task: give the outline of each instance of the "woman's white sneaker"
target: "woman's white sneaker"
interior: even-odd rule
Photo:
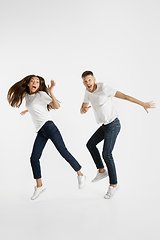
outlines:
[[[99,169],[96,176],[92,181],[93,183],[98,181],[102,179],[107,177],[108,176],[108,172],[106,170],[102,173],[99,172]]]
[[[110,199],[115,193],[119,188],[119,186],[117,183],[116,187],[109,186],[107,194],[105,194],[104,198],[106,199]]]
[[[77,176],[78,180],[78,185],[79,189],[83,188],[85,184],[86,180],[86,176],[82,175],[84,176]]]
[[[32,200],[36,199],[39,195],[45,191],[46,189],[44,185],[40,186],[42,187],[35,187],[35,189],[32,197],[31,198]]]

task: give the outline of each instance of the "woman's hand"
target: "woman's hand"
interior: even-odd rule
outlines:
[[[48,85],[48,91],[51,95],[51,93],[56,84],[55,81],[51,80],[51,86]]]
[[[52,102],[48,104],[52,106],[51,107],[54,109],[58,109],[60,106],[60,105],[58,101],[55,97],[52,91],[56,84],[55,81],[51,80],[51,86],[48,85],[48,92],[50,95],[52,99]]]
[[[148,114],[148,110],[146,109],[151,108],[155,108],[155,103],[152,102],[154,101],[149,101],[151,102],[145,102],[143,105],[143,107]]]
[[[21,116],[25,115],[28,111],[29,110],[25,110],[20,113]]]

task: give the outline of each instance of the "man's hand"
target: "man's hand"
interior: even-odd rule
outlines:
[[[89,107],[85,107],[81,108],[81,113],[87,113],[87,112],[91,107],[90,105]]]
[[[80,110],[81,115],[82,114],[87,113],[87,111],[90,110],[88,109],[92,107],[91,106],[87,106],[90,104],[88,103],[83,102],[81,107]]]
[[[143,105],[143,107],[148,114],[148,110],[146,109],[151,108],[155,108],[155,103],[152,102],[154,101],[149,101],[151,102],[145,102]]]

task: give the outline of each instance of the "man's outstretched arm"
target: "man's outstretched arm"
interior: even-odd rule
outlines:
[[[115,95],[115,97],[125,100],[135,103],[142,106],[146,111],[148,114],[148,110],[146,109],[151,108],[155,108],[155,103],[152,102],[154,101],[147,102],[143,102],[137,99],[122,93],[122,92],[117,91]]]

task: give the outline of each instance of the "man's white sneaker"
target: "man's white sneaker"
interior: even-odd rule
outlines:
[[[117,183],[116,187],[109,186],[107,194],[105,194],[104,198],[106,199],[110,199],[115,193],[119,188],[119,186]]]
[[[44,186],[43,184],[42,186],[37,188],[36,186],[35,189],[33,196],[31,198],[32,200],[36,199],[39,195],[45,191],[46,189]]]
[[[79,189],[83,188],[85,184],[86,180],[86,176],[82,175],[84,176],[77,176],[78,180],[78,185]]]
[[[107,177],[108,176],[108,172],[106,170],[102,173],[99,172],[99,169],[96,176],[92,181],[93,183],[98,181],[102,179]]]

